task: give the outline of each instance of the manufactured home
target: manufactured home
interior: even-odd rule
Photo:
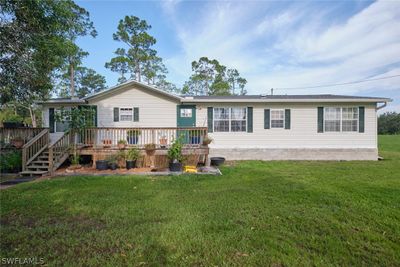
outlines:
[[[43,103],[43,116],[44,126],[50,128],[50,136],[54,139],[59,138],[67,128],[66,123],[60,123],[54,120],[54,115],[61,107],[88,106],[95,108],[95,126],[101,128],[201,128],[207,128],[208,135],[214,140],[209,146],[211,155],[223,156],[231,160],[255,159],[260,160],[374,160],[378,159],[377,142],[377,110],[391,100],[387,98],[332,95],[255,95],[233,96],[177,96],[147,85],[134,81],[130,81],[82,99],[53,99]],[[111,140],[113,144],[119,140]],[[159,138],[155,137],[156,144]]]
[[[60,149],[58,162],[53,162],[55,168],[68,156],[66,152],[60,152],[67,142],[65,133],[68,128],[68,122],[55,119],[57,112],[63,109],[84,107],[93,110],[93,128],[81,130],[79,142],[84,148],[81,153],[95,156],[106,147],[116,147],[119,140],[126,140],[128,144],[142,147],[151,142],[161,149],[160,154],[179,136],[183,136],[185,145],[200,154],[224,157],[228,160],[378,160],[377,137],[377,111],[392,99],[377,97],[345,96],[341,95],[255,95],[233,96],[178,96],[148,85],[134,81],[129,81],[119,85],[81,99],[51,99],[42,103],[44,128],[48,129],[48,146],[39,152],[25,153],[25,162],[31,162],[48,148]],[[212,137],[213,143],[204,146],[201,141],[207,137]]]

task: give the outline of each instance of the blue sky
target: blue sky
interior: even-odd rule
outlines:
[[[157,40],[156,49],[169,70],[168,80],[180,86],[191,75],[191,62],[202,56],[216,59],[226,66],[238,69],[248,81],[246,88],[250,94],[270,93],[270,88],[299,87],[338,83],[396,75],[400,75],[400,2],[390,1],[294,1],[183,1],[169,0],[167,1],[77,1],[78,4],[88,10],[98,32],[97,38],[84,37],[78,40],[79,45],[90,54],[83,63],[106,77],[109,87],[117,83],[118,75],[105,68],[104,64],[112,58],[115,49],[124,45],[113,40],[112,35],[116,30],[119,20],[126,15],[134,15],[146,20],[152,27],[150,32]],[[389,97],[395,99],[386,110],[400,110],[400,76],[396,78],[336,87],[294,90],[275,89],[275,94],[346,94]]]

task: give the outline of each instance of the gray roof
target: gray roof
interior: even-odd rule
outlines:
[[[42,103],[50,104],[54,103],[55,104],[79,104],[87,102],[83,99],[73,98],[75,99],[67,98],[52,98],[46,101],[39,101],[35,103],[40,104],[44,104]]]
[[[230,96],[187,96],[183,97],[182,102],[189,103],[214,102],[226,102],[224,103],[233,102],[297,102],[349,102],[376,102],[374,103],[383,102],[390,102],[393,100],[389,98],[376,97],[354,96],[341,95],[323,94],[317,95],[252,95]]]
[[[365,99],[367,100],[374,99],[391,100],[388,98],[377,97],[355,96],[342,95],[322,94],[316,95],[250,95],[228,96],[191,96],[195,99],[203,100],[214,99],[218,100],[222,99],[227,100],[233,99],[231,100],[238,99],[247,99],[251,100],[256,99],[274,99],[278,100],[280,99],[284,100],[289,99],[295,100],[300,99],[316,99],[314,100],[322,99],[324,100],[329,99],[333,99],[337,100],[344,99]],[[190,95],[185,97],[191,97]]]

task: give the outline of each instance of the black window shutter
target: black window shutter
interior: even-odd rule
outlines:
[[[359,107],[359,131],[360,133],[364,133],[365,129],[365,107]]]
[[[139,120],[139,109],[138,107],[134,107],[133,111],[134,110],[133,120],[134,122],[138,122]]]
[[[55,120],[54,113],[54,108],[49,108],[49,127],[50,133],[54,133]]]
[[[213,132],[213,107],[208,107],[207,110],[207,118],[208,132]]]
[[[252,133],[253,131],[253,107],[248,107],[247,110],[247,132]]]
[[[289,109],[285,109],[285,129],[290,129],[291,125],[291,110]]]
[[[324,108],[322,107],[318,107],[318,122],[317,120],[318,126],[318,133],[320,133],[324,132],[323,126],[324,122]]]
[[[270,109],[264,109],[264,129],[270,129]]]
[[[114,107],[114,122],[118,122],[119,120],[119,108],[118,107]]]

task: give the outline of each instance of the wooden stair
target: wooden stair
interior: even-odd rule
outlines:
[[[69,155],[69,135],[67,134],[65,135],[52,145],[49,144],[48,133],[45,132],[38,136],[37,140],[38,141],[34,140],[26,145],[23,149],[23,170],[19,175],[26,176],[40,176],[49,174],[53,174],[54,171],[62,165]],[[40,143],[35,146],[35,141]],[[39,141],[41,137],[43,140]],[[34,149],[30,148],[34,146]]]
[[[45,175],[49,173],[50,171],[49,166],[50,164],[49,153],[48,149],[47,149],[36,157],[35,159],[28,164],[27,165],[25,170],[20,173],[22,175],[26,176]],[[65,157],[61,157],[63,158],[62,162],[57,162],[59,163],[53,166],[53,170],[55,170],[65,161],[68,156],[68,155]],[[60,153],[55,152],[53,155],[53,161],[55,161],[58,155],[60,157]]]

